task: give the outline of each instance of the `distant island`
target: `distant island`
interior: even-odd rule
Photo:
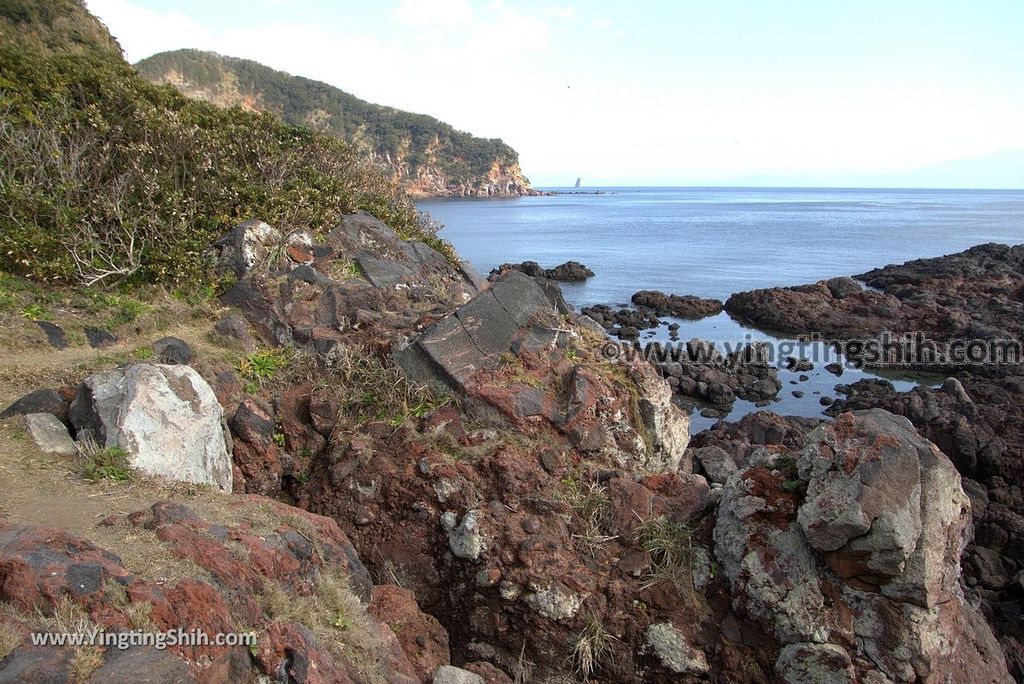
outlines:
[[[185,95],[226,107],[239,106],[246,110],[272,112],[288,123],[344,139],[361,153],[382,164],[412,197],[500,197],[538,194],[520,169],[517,152],[499,139],[477,138],[435,118],[367,102],[329,84],[277,71],[254,61],[188,49],[156,54],[134,65],[142,77],[156,84],[170,84]]]

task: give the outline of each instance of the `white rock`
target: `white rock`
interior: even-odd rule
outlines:
[[[448,665],[442,665],[436,670],[433,680],[433,684],[485,684],[485,680],[481,676],[463,669]]]
[[[77,426],[91,431],[98,442],[104,447],[120,447],[128,452],[130,465],[141,473],[180,481],[212,484],[225,491],[232,490],[232,462],[224,432],[222,408],[207,382],[192,367],[177,365],[136,364],[128,367],[90,376],[84,383],[71,408],[71,415]]]
[[[576,594],[564,591],[557,587],[548,587],[544,588],[537,588],[525,597],[526,603],[536,612],[552,620],[558,620],[572,617],[577,613],[583,602],[582,598]]]
[[[23,419],[26,428],[40,450],[46,453],[50,453],[66,455],[72,455],[76,454],[76,448],[64,424],[55,416],[49,413],[24,414]]]
[[[689,645],[684,634],[669,622],[650,625],[646,632],[646,643],[666,668],[678,674],[702,674],[707,672],[709,668],[704,652]]]
[[[454,518],[443,518],[442,523],[448,530],[449,547],[454,555],[460,558],[475,560],[479,558],[486,548],[486,539],[480,527],[480,514],[474,510],[467,512],[459,526],[454,528],[448,528]]]

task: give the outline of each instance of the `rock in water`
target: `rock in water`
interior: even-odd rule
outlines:
[[[81,437],[90,435],[102,446],[123,448],[128,452],[130,464],[142,473],[181,481],[213,484],[225,491],[232,490],[232,462],[222,426],[222,410],[209,384],[191,367],[148,364],[135,364],[128,367],[90,376],[81,386],[69,412],[70,417]]]
[[[633,293],[631,300],[634,304],[643,309],[649,309],[653,311],[659,316],[673,316],[681,318],[695,320],[718,314],[722,311],[723,305],[720,300],[702,298],[691,295],[683,295],[667,294],[657,291],[645,290]]]

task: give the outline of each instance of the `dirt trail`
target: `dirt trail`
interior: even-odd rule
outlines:
[[[136,511],[164,499],[187,499],[190,506],[199,498],[219,496],[202,489],[202,497],[196,497],[197,490],[184,485],[174,485],[142,480],[133,483],[85,482],[80,478],[78,457],[41,453],[23,429],[21,419],[17,417],[0,421],[0,513],[15,522],[64,528],[79,534],[86,534],[106,515]],[[227,358],[233,353],[206,341],[212,326],[210,320],[188,322],[160,332],[124,338],[104,349],[77,347],[61,350],[0,350],[0,409],[27,393],[36,389],[80,381],[92,373],[113,368],[131,359],[134,351],[166,335],[178,336],[187,341],[202,357],[210,359]]]

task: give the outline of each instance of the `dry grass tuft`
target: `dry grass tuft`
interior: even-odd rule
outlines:
[[[142,578],[160,584],[173,584],[183,579],[192,578],[213,583],[212,577],[206,570],[190,559],[183,558],[172,552],[171,547],[158,539],[151,531],[137,528],[126,522],[120,522],[114,525],[93,527],[85,531],[83,535],[97,545],[114,553],[119,556],[126,570]]]
[[[700,605],[693,583],[693,563],[695,542],[693,538],[693,532],[687,525],[670,521],[660,516],[645,521],[637,528],[635,535],[642,547],[651,554],[653,563],[648,580],[647,587],[666,581],[671,582],[681,594],[688,597],[693,605]]]
[[[604,489],[595,481],[587,479],[580,473],[563,478],[562,498],[579,516],[582,522],[579,531],[572,535],[578,544],[593,555],[602,546],[616,537],[604,534],[604,527],[608,513],[611,507],[611,501]]]
[[[268,583],[262,598],[263,607],[272,620],[304,624],[333,655],[352,664],[367,682],[386,682],[380,670],[380,642],[376,627],[360,601],[351,590],[347,573],[337,565],[322,569],[308,595],[292,595],[277,583]]]
[[[401,370],[365,349],[344,345],[337,345],[326,357],[322,371],[315,385],[319,388],[334,390],[342,406],[341,412],[360,424],[372,420],[385,421],[396,428],[410,418],[420,418],[449,401],[448,397],[436,397],[428,388],[410,384]]]
[[[0,662],[4,659],[23,643],[23,638],[19,630],[11,623],[10,616],[14,614],[14,609],[9,604],[3,603],[0,609]]]
[[[584,629],[575,637],[573,651],[571,659],[575,670],[585,682],[612,654],[612,646],[618,639],[607,630],[597,615],[591,612],[586,615]]]

